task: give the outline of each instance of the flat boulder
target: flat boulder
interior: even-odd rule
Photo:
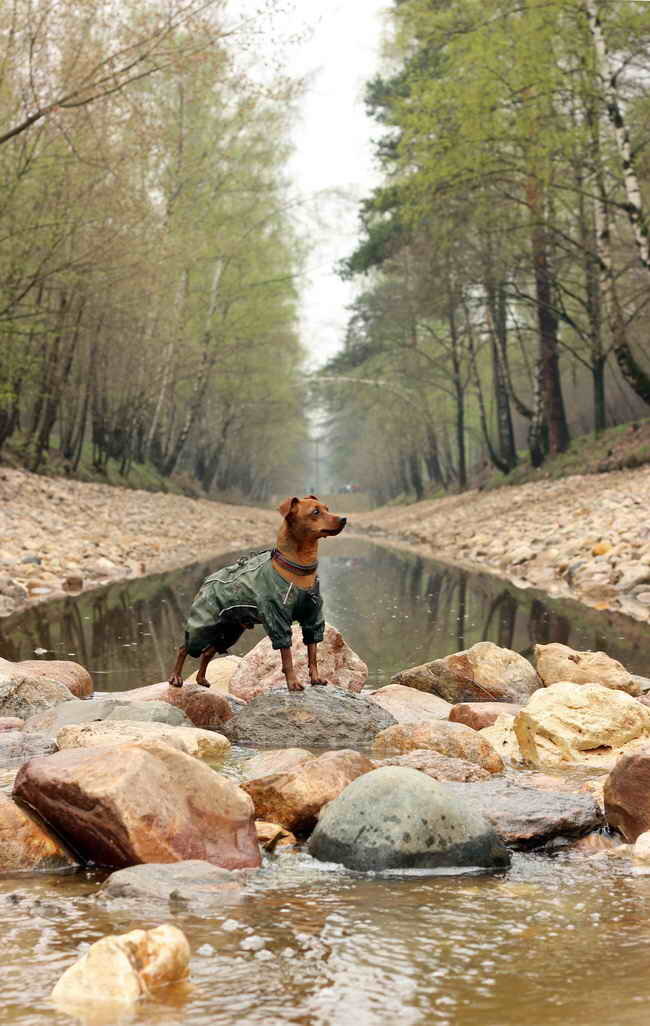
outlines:
[[[493,726],[498,718],[503,715],[515,716],[522,708],[521,704],[500,702],[469,702],[457,704],[451,707],[448,719],[452,722],[462,723],[475,730],[479,730]]]
[[[463,805],[483,815],[506,845],[516,849],[531,849],[543,846],[558,839],[571,840],[581,837],[602,826],[604,822],[601,810],[590,794],[574,792],[548,791],[518,783],[506,778],[492,779],[464,784],[446,784]]]
[[[0,874],[9,874],[27,872],[51,872],[75,868],[78,864],[76,860],[55,837],[37,820],[8,796],[0,793]]]
[[[258,696],[239,711],[222,729],[233,742],[258,747],[299,747],[329,749],[367,746],[381,730],[395,722],[393,716],[364,695],[350,693],[337,688],[307,687],[303,693],[289,693],[286,688]]]
[[[620,758],[606,779],[604,789],[605,816],[609,825],[619,831],[628,842],[634,843],[640,835],[650,830],[650,743],[638,752]]]
[[[67,1011],[87,1007],[92,1010],[93,1018],[99,1013],[100,1021],[107,1021],[100,1010],[108,1008],[130,1006],[153,993],[161,987],[185,979],[188,974],[190,948],[184,934],[175,926],[166,924],[149,930],[134,930],[127,934],[105,937],[96,942],[71,966],[62,975],[52,991],[52,999],[57,1008]],[[122,1018],[119,1012],[112,1021]]]
[[[538,674],[546,687],[559,682],[570,682],[576,684],[599,684],[604,687],[622,691],[637,697],[641,692],[641,685],[623,666],[620,662],[602,652],[578,651],[559,643],[553,643],[546,645],[535,645],[535,662]]]
[[[479,642],[469,649],[417,666],[402,671],[392,678],[392,683],[404,685],[422,691],[435,694],[453,704],[492,701],[525,704],[530,696],[541,686],[541,681],[532,665],[518,653],[498,646],[490,642]]]
[[[15,730],[0,733],[0,768],[5,769],[19,766],[34,756],[50,754],[56,751],[56,745],[53,739],[45,734],[26,734],[22,731]]]
[[[135,865],[113,872],[102,885],[99,892],[100,898],[134,900],[145,902],[180,903],[190,907],[193,913],[209,915],[211,910],[240,895],[242,887],[235,874],[231,871],[201,860],[187,860],[179,862]]]
[[[356,779],[324,810],[309,843],[309,854],[322,861],[340,863],[352,870],[373,871],[418,868],[502,869],[509,865],[510,859],[506,848],[493,829],[480,813],[468,807],[444,785],[417,771],[406,767],[383,767]]]
[[[477,764],[461,759],[447,757],[431,750],[416,750],[401,755],[397,755],[379,760],[373,760],[376,767],[385,766],[405,766],[422,772],[434,779],[442,781],[454,781],[461,782],[481,780],[490,778],[491,774]]]
[[[377,735],[372,746],[373,758],[404,754],[416,750],[427,749],[447,757],[472,762],[491,773],[499,773],[503,771],[503,762],[491,744],[470,728],[461,724],[444,721],[432,721],[427,723],[415,724],[398,724],[387,728]]]
[[[56,744],[59,750],[117,745],[127,743],[138,743],[142,741],[157,741],[171,746],[186,754],[210,763],[221,762],[228,753],[231,747],[229,741],[217,732],[191,727],[175,726],[169,727],[159,723],[104,720],[97,723],[70,725],[62,728],[56,735]]]
[[[76,662],[64,660],[27,660],[15,663],[0,658],[0,671],[21,673],[36,680],[41,679],[58,683],[67,688],[74,697],[81,698],[90,697],[94,691],[92,678],[89,672],[82,666]]]
[[[282,773],[292,770],[314,757],[312,753],[306,749],[300,748],[285,748],[287,749],[270,750],[261,752],[246,760],[241,768],[243,780],[252,780],[273,774]]]
[[[73,695],[65,685],[56,681],[40,677],[33,677],[13,668],[8,671],[5,666],[0,666],[0,716],[9,716],[27,720],[33,715],[51,708],[56,705],[73,699]]]
[[[171,726],[192,726],[191,722],[181,710],[166,703],[157,701],[143,702],[123,702],[116,698],[103,698],[88,700],[75,700],[63,703],[31,717],[25,722],[24,729],[25,733],[45,733],[55,736],[61,728],[70,725],[113,720],[127,719],[135,721],[158,722]]]
[[[558,682],[538,691],[514,719],[514,730],[523,760],[532,767],[550,767],[565,764],[579,764],[589,767],[609,769],[622,754],[629,753],[650,741],[650,709],[626,693],[597,684],[576,684],[572,682]]]
[[[286,681],[282,671],[279,652],[273,649],[268,636],[258,643],[240,662],[232,676],[229,686],[230,692],[237,697],[249,702],[257,696],[279,689],[286,690]],[[318,645],[318,664],[321,677],[334,687],[355,693],[361,690],[368,676],[368,667],[347,644],[338,630],[328,624],[325,629],[323,642]],[[301,627],[295,625],[292,632],[292,649],[294,665],[298,678],[303,684],[308,685],[307,650],[302,641]]]
[[[36,811],[83,861],[118,868],[141,863],[173,862],[198,859],[229,869],[260,866],[260,858],[251,799],[231,780],[210,769],[206,764],[162,742],[149,742],[71,749],[29,761],[20,768],[14,783],[13,796]]]
[[[286,772],[250,780],[242,785],[253,801],[256,818],[277,823],[293,833],[308,834],[316,824],[318,814],[323,806],[334,799],[357,777],[374,769],[373,763],[363,755],[350,750],[339,750],[311,759]]]
[[[165,702],[181,710],[196,728],[219,729],[233,716],[231,706],[226,697],[217,691],[187,682],[180,688],[172,687],[166,682],[159,683],[119,693],[119,700],[125,702]]]
[[[191,728],[195,726],[182,709],[167,702],[154,700],[141,702],[116,702],[114,707],[104,719],[108,722],[127,720],[133,722],[155,723],[171,727],[184,727]]]
[[[399,684],[390,684],[368,693],[368,697],[390,713],[398,723],[426,722],[432,720],[448,720],[452,706],[448,702],[434,694],[430,694]]]

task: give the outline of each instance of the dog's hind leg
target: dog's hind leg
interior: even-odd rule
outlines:
[[[205,687],[211,687],[206,677],[206,672],[208,664],[217,652],[217,648],[214,646],[210,646],[202,651],[200,663],[196,678],[196,683]]]
[[[183,683],[182,671],[184,663],[188,653],[186,646],[183,645],[179,647],[176,661],[169,678],[169,685],[176,687],[182,687]]]

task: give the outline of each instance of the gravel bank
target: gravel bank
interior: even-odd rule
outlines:
[[[405,544],[426,555],[447,562],[494,573],[522,587],[535,587],[555,596],[572,597],[598,609],[615,609],[642,621],[650,622],[650,466],[636,469],[589,476],[578,475],[554,481],[543,481],[486,492],[470,491],[457,496],[400,507],[388,507],[354,517],[354,528],[387,541]]]
[[[25,606],[66,593],[75,593],[113,581],[186,565],[225,552],[268,544],[274,541],[277,517],[273,511],[233,506],[182,497],[46,477],[0,467],[0,616],[6,616]]]

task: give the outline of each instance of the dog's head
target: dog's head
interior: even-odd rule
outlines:
[[[297,497],[287,498],[277,509],[285,519],[288,529],[294,536],[302,541],[314,540],[337,535],[342,531],[347,522],[347,518],[331,513],[327,505],[323,503],[315,496],[310,495],[301,499]]]

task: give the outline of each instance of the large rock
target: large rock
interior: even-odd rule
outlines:
[[[81,665],[71,661],[61,660],[29,660],[13,663],[0,658],[0,672],[14,672],[22,674],[36,680],[44,680],[56,682],[64,686],[77,698],[84,698],[93,695],[93,683],[90,673]]]
[[[26,734],[22,731],[15,730],[0,733],[0,768],[5,769],[18,766],[34,756],[50,754],[56,751],[56,745],[50,736],[43,734]]]
[[[261,752],[246,760],[241,769],[243,780],[252,780],[273,774],[284,773],[291,770],[313,758],[313,754],[306,749],[298,748],[285,748],[287,749],[272,750]]]
[[[470,703],[462,703],[452,706],[449,713],[449,721],[465,724],[475,730],[479,730],[493,726],[499,717],[505,715],[515,716],[523,706],[514,703],[496,702],[472,702]]]
[[[71,966],[63,974],[52,991],[52,998],[57,1007],[64,1009],[86,1006],[128,1006],[153,993],[159,988],[187,977],[190,954],[189,945],[184,935],[177,927],[168,924],[149,930],[138,929],[123,935],[106,937],[96,942]]]
[[[7,671],[4,667],[0,667],[0,715],[17,717],[26,720],[34,714],[48,709],[62,702],[72,700],[74,696],[65,685],[45,678],[35,678],[13,669]]]
[[[133,721],[156,722],[172,726],[192,726],[191,722],[180,709],[161,701],[133,702],[123,702],[116,698],[104,698],[89,700],[75,700],[67,702],[35,715],[25,722],[24,733],[38,732],[55,736],[61,728],[69,725],[126,719]]]
[[[611,768],[619,756],[644,744],[650,737],[650,710],[626,693],[596,684],[577,684],[569,682],[559,682],[537,692],[526,706],[514,719],[514,729],[522,756],[527,764],[538,767],[577,763],[596,768]]]
[[[463,782],[487,779],[491,777],[490,773],[476,764],[461,759],[446,757],[434,751],[425,749],[421,750],[416,749],[405,754],[393,756],[380,760],[373,760],[376,767],[385,766],[405,766],[419,771],[439,781],[452,781]]]
[[[377,735],[372,746],[373,756],[383,757],[423,749],[428,749],[450,758],[460,759],[474,763],[491,773],[498,773],[503,771],[503,762],[492,746],[475,731],[463,725],[446,721],[432,721],[428,723],[416,724],[399,724],[388,728]]]
[[[535,660],[538,674],[546,687],[559,682],[571,682],[577,684],[596,683],[608,688],[620,690],[634,696],[641,694],[640,685],[634,677],[626,671],[621,663],[602,652],[576,651],[565,645],[557,643],[535,646]]]
[[[127,743],[137,743],[141,741],[157,741],[171,746],[191,756],[212,763],[223,761],[231,747],[229,741],[217,732],[191,727],[174,726],[168,727],[160,723],[120,721],[105,720],[101,722],[71,725],[61,728],[56,737],[57,747],[61,750],[102,746],[111,746]]]
[[[650,830],[650,743],[637,753],[620,758],[606,779],[604,791],[605,814],[609,825],[617,829],[630,842],[635,842],[639,835]]]
[[[140,864],[113,872],[100,888],[99,895],[112,899],[133,899],[139,902],[179,902],[190,907],[193,913],[210,914],[210,910],[223,904],[224,900],[231,900],[241,894],[241,884],[232,871],[215,866],[206,861],[188,860],[166,864]]]
[[[304,835],[312,830],[316,822],[320,809],[335,798],[357,777],[374,769],[373,763],[363,755],[349,749],[335,752],[330,752],[301,764],[292,770],[248,781],[243,787],[253,800],[257,819],[278,823],[290,831]]]
[[[272,649],[270,638],[264,638],[242,659],[231,678],[229,687],[232,694],[248,702],[257,696],[278,689],[286,690],[286,681],[282,671],[279,652]],[[347,644],[338,630],[328,624],[325,629],[324,641],[318,645],[318,663],[320,676],[333,686],[351,692],[360,692],[368,676],[367,666]],[[300,626],[294,626],[292,634],[292,647],[294,666],[300,681],[308,687],[307,648],[302,642],[302,633]]]
[[[244,707],[224,727],[224,733],[234,741],[255,747],[300,747],[329,749],[336,748],[359,747],[369,744],[380,731],[395,721],[391,715],[364,695],[353,694],[339,689],[318,687],[306,689],[303,693],[290,693],[285,689],[260,695]]]
[[[0,873],[4,874],[28,871],[45,871],[49,872],[77,867],[77,861],[44,826],[4,794],[0,794]]]
[[[492,726],[483,728],[479,732],[484,739],[488,741],[506,763],[523,763],[523,758],[514,728],[515,716],[506,714],[497,718]]]
[[[529,662],[516,652],[499,647],[490,642],[480,642],[468,649],[431,662],[404,670],[392,678],[392,683],[400,684],[438,695],[452,704],[479,701],[493,701],[525,704],[528,699],[541,684],[539,677]]]
[[[251,799],[231,780],[218,774],[200,761],[158,741],[62,751],[50,756],[32,759],[20,768],[14,784],[14,796],[34,809],[83,860],[112,868],[142,863],[200,859],[225,868],[258,867],[260,860]]]
[[[603,825],[603,816],[592,796],[585,793],[567,793],[559,791],[549,791],[523,785],[505,778],[491,779],[474,783],[446,785],[464,806],[481,813],[508,846],[519,849],[529,849],[539,847],[559,838],[570,840],[580,837]]]
[[[378,870],[412,868],[504,868],[510,863],[507,850],[492,828],[480,814],[467,807],[443,785],[415,770],[401,767],[384,767],[362,776],[349,785],[341,795],[324,810],[309,843],[310,854],[321,861],[340,863],[353,870]]]
[[[120,701],[133,702],[162,701],[180,709],[196,727],[210,729],[220,729],[233,715],[231,706],[225,696],[214,690],[203,687],[194,683],[185,683],[182,688],[173,687],[164,682],[119,693]]]
[[[369,693],[368,697],[390,713],[398,723],[405,723],[426,722],[432,720],[445,720],[449,718],[452,705],[436,695],[430,694],[399,684],[390,684]]]

